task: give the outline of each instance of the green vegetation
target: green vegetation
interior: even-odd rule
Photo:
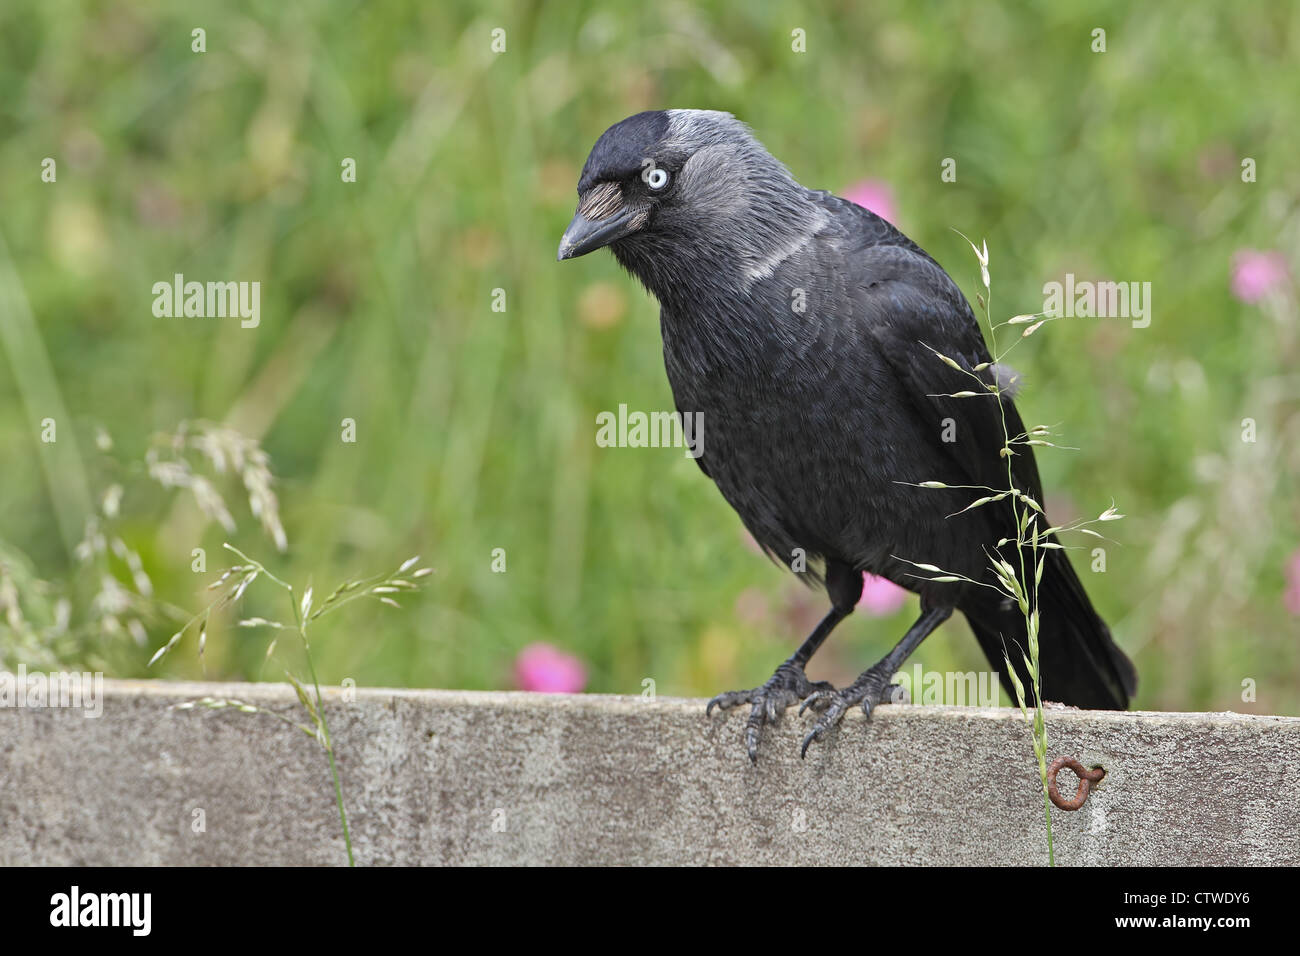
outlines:
[[[318,591],[418,553],[437,571],[400,613],[366,601],[347,607],[311,651],[322,684],[507,688],[518,649],[547,641],[583,659],[592,691],[704,695],[761,682],[821,616],[823,600],[747,547],[738,519],[681,449],[597,448],[595,417],[607,409],[671,409],[654,303],[604,253],[561,265],[554,260],[585,154],[605,127],[638,109],[684,106],[734,111],[805,184],[841,192],[866,179],[888,184],[900,227],[945,265],[973,301],[982,284],[960,231],[988,242],[999,283],[997,320],[1043,310],[1043,283],[1076,279],[1151,282],[1151,325],[1086,317],[1058,320],[1015,349],[1025,421],[1050,423],[1062,450],[1039,455],[1053,524],[1067,524],[1117,503],[1125,514],[1098,574],[1087,549],[1074,555],[1086,587],[1140,671],[1138,707],[1300,713],[1300,620],[1285,604],[1288,564],[1300,546],[1300,321],[1292,279],[1258,303],[1233,296],[1233,259],[1241,250],[1280,250],[1296,276],[1300,243],[1300,9],[1284,3],[919,4],[898,0],[870,4],[206,3],[81,4],[16,0],[0,12],[0,667],[93,664],[116,676],[279,678],[265,663],[268,635],[236,620],[277,615],[277,589],[249,590],[237,615],[213,616],[201,659],[192,633],[151,669],[148,660],[209,593],[228,541]],[[202,447],[186,453],[227,504],[236,530],[199,508],[194,488],[163,489],[147,458],[186,422],[208,421],[254,440],[267,452],[288,549],[273,561],[274,537],[238,468],[220,473]],[[152,287],[180,272],[190,281],[260,281],[260,320],[154,317]],[[854,615],[819,657],[812,676],[845,683],[891,647],[916,611],[914,601],[892,616]],[[928,671],[986,669],[964,622],[954,618],[916,654]],[[92,513],[108,530],[85,562],[75,554]],[[206,29],[206,53],[191,52],[193,28]],[[57,161],[57,182],[41,182],[44,158]],[[343,159],[356,159],[356,183],[341,181]],[[793,29],[806,30],[806,53],[791,51]],[[943,159],[956,159],[956,182],[941,181]],[[1255,160],[1257,182],[1242,182],[1242,159]],[[491,52],[493,29],[505,29],[505,53]],[[207,573],[195,573],[193,548],[205,549]],[[57,441],[42,442],[43,420],[54,419]],[[1095,28],[1106,30],[1106,53],[1093,52]]]

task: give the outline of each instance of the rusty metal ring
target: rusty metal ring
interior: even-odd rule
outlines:
[[[1091,784],[1101,781],[1106,772],[1101,766],[1091,770],[1087,769],[1074,758],[1059,757],[1049,766],[1047,777],[1049,798],[1060,810],[1071,811],[1080,809],[1091,792]],[[1068,767],[1079,779],[1078,787],[1075,797],[1071,800],[1064,799],[1059,792],[1056,779],[1058,771],[1063,767]]]

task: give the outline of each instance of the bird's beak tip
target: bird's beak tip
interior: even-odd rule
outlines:
[[[589,219],[580,212],[576,214],[562,237],[557,252],[557,261],[579,257],[606,246],[626,236],[636,228],[628,211],[625,207],[612,215],[600,220]]]

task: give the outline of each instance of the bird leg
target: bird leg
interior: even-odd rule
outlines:
[[[801,756],[805,755],[810,745],[839,723],[846,711],[855,705],[860,705],[869,718],[874,705],[892,702],[894,690],[899,686],[891,683],[891,678],[920,643],[952,614],[953,607],[923,607],[923,612],[897,645],[880,661],[864,672],[850,685],[841,691],[830,687],[816,689],[801,705],[799,715],[810,707],[821,712],[813,728],[805,737],[802,745]]]
[[[751,703],[752,707],[744,735],[745,745],[751,761],[756,764],[761,730],[764,724],[776,724],[787,708],[811,696],[834,691],[833,685],[824,681],[811,682],[805,675],[804,668],[809,659],[835,627],[852,609],[851,603],[847,611],[834,606],[795,653],[777,668],[774,674],[764,685],[750,690],[727,692],[714,697],[707,706],[706,715],[710,715],[715,705],[725,711],[740,704]]]

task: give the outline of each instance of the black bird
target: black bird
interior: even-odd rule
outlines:
[[[730,113],[670,109],[639,113],[612,126],[597,141],[580,176],[578,211],[559,244],[560,261],[604,247],[660,301],[665,365],[679,414],[702,413],[708,440],[698,462],[770,557],[825,585],[832,608],[798,650],[760,688],[721,694],[707,708],[752,704],[744,742],[756,761],[760,730],[799,700],[821,712],[802,752],[857,704],[867,713],[890,698],[891,680],[909,654],[958,608],[1010,694],[1007,654],[1028,694],[1033,686],[1021,662],[1027,631],[1020,608],[994,586],[993,556],[1018,566],[1016,514],[1010,498],[962,511],[983,488],[1008,488],[1006,440],[1026,433],[1012,400],[1009,370],[993,364],[976,319],[956,284],[928,254],[878,215],[826,192],[806,189]],[[1038,597],[1043,698],[1087,708],[1125,709],[1136,688],[1136,672],[1094,609],[1063,550],[1047,549]],[[894,649],[842,691],[804,676],[807,661],[861,597],[863,571],[884,577],[920,596],[921,614]],[[1009,467],[1016,488],[1040,503],[1043,495],[1031,446],[1014,443]],[[980,583],[929,581],[954,574]],[[911,561],[943,568],[944,574],[919,570]],[[916,487],[936,481],[965,490]]]

